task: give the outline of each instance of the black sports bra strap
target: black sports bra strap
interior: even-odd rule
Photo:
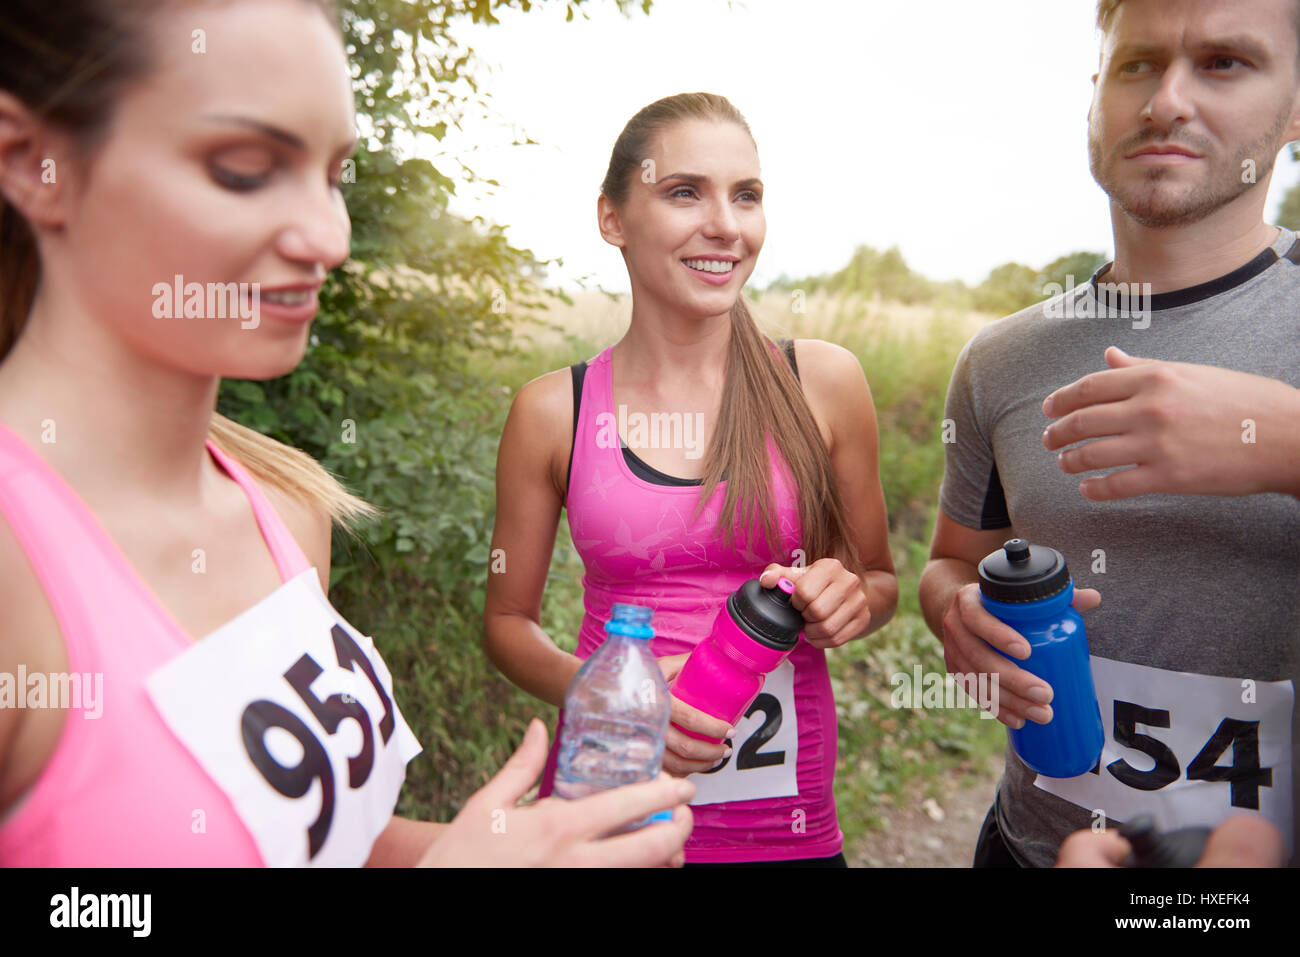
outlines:
[[[581,361],[570,366],[573,396],[573,435],[566,476],[565,488],[567,493],[571,477],[573,453],[576,442],[576,435],[579,419],[580,405],[587,366],[587,361]]]
[[[778,344],[784,352],[787,358],[796,379],[799,379],[799,372],[796,360],[794,342],[793,338],[778,340]]]
[[[573,423],[570,455],[566,472],[566,492],[571,480],[572,464],[580,412],[580,406],[587,367],[587,361],[581,361],[570,366],[573,396]],[[778,343],[785,355],[797,380],[799,376],[793,339],[780,339]],[[671,478],[660,473],[651,479],[659,484],[698,484],[698,480],[672,479],[670,483],[662,480]]]

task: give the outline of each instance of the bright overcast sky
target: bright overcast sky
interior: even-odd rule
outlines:
[[[1107,201],[1088,173],[1085,117],[1098,53],[1094,0],[735,0],[656,0],[650,14],[620,15],[612,2],[593,1],[589,20],[564,23],[564,4],[504,15],[497,26],[461,28],[456,36],[478,54],[480,88],[490,95],[491,116],[468,118],[463,133],[452,129],[433,158],[450,173],[458,159],[502,186],[462,190],[452,210],[506,226],[511,243],[565,263],[551,275],[569,287],[578,279],[620,292],[629,288],[620,254],[601,240],[595,225],[595,200],[615,138],[637,109],[665,95],[701,90],[725,95],[744,113],[758,142],[768,234],[751,283],[760,288],[780,275],[801,276],[838,270],[858,245],[898,246],[911,266],[931,278],[980,282],[995,265],[1013,260],[1037,267],[1076,249],[1112,250]],[[1267,214],[1275,215],[1285,189],[1300,179],[1300,166],[1283,153],[1274,175]],[[538,140],[539,146],[511,146],[514,138]]]

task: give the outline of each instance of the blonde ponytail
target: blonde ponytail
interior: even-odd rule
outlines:
[[[257,481],[266,483],[314,508],[326,512],[332,521],[353,532],[358,521],[375,517],[379,512],[373,505],[347,491],[337,479],[317,461],[307,453],[279,442],[214,412],[209,429],[209,437],[220,449],[244,466]]]

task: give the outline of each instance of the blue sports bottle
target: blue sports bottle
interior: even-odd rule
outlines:
[[[1028,720],[1021,729],[1009,731],[1011,743],[1022,761],[1033,770],[1048,777],[1067,778],[1086,773],[1098,764],[1104,741],[1104,731],[1092,676],[1086,631],[1081,616],[1070,606],[1075,589],[1064,558],[1057,550],[1016,538],[983,559],[978,568],[982,605],[994,616],[1021,634],[1030,645],[1031,655],[1023,661],[998,651],[1000,655],[1047,682],[1053,690],[1052,720],[1044,726]]]

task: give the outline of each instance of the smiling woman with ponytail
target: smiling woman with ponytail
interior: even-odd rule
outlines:
[[[335,10],[324,0],[7,0],[0,22],[0,572],[6,614],[0,628],[0,681],[24,672],[76,693],[29,707],[0,695],[0,865],[70,866],[504,864],[668,864],[691,830],[690,811],[678,806],[671,824],[612,846],[600,834],[689,797],[690,788],[668,778],[579,802],[513,808],[542,770],[547,738],[536,721],[511,762],[447,825],[405,820],[391,813],[418,743],[393,698],[392,679],[371,639],[343,620],[327,601],[331,528],[371,512],[310,457],[214,414],[221,377],[266,379],[290,372],[304,355],[320,284],[349,254],[350,224],[339,182],[341,165],[356,145],[352,82]],[[246,327],[238,318],[155,315],[153,289],[177,276],[202,284],[247,284],[260,320]],[[495,841],[488,823],[509,807],[512,841]]]
[[[896,607],[897,592],[878,468],[876,421],[869,389],[855,356],[838,346],[812,339],[775,343],[759,331],[741,293],[764,241],[763,190],[755,145],[742,115],[722,96],[698,93],[667,97],[637,112],[617,139],[596,206],[600,234],[623,254],[632,291],[631,324],[622,340],[589,360],[532,381],[517,395],[500,444],[495,549],[504,549],[508,566],[488,582],[485,636],[486,651],[509,679],[544,700],[560,706],[573,675],[600,642],[614,602],[651,607],[655,655],[669,682],[710,627],[730,592],[752,577],[772,588],[781,574],[796,581],[793,603],[807,622],[803,639],[765,686],[768,709],[732,741],[747,761],[677,729],[721,740],[733,730],[674,697],[664,769],[697,782],[696,827],[686,849],[687,864],[775,863],[844,866],[833,791],[837,722],[824,653],[884,625]],[[566,508],[572,539],[584,562],[584,613],[576,655],[561,651],[540,628],[541,599],[561,508]],[[636,428],[614,440],[610,424],[635,421],[699,423],[704,443],[685,442],[686,429],[639,438]],[[550,792],[554,752],[541,793]]]

